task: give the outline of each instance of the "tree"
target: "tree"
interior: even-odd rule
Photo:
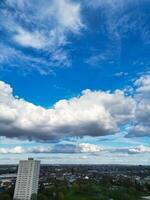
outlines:
[[[48,200],[48,197],[41,193],[37,195],[37,200]]]
[[[13,199],[9,196],[11,195],[6,194],[0,194],[0,200],[11,200]]]
[[[122,195],[121,200],[130,200],[130,196],[126,193],[125,193],[121,195],[121,197]]]
[[[58,200],[64,200],[65,198],[63,192],[58,192]]]
[[[6,193],[12,197],[13,198],[14,191],[14,187],[10,187],[12,188],[8,188],[6,192]]]
[[[37,194],[32,194],[31,199],[32,200],[37,200]]]
[[[79,193],[80,191],[80,187],[78,183],[74,183],[73,186],[73,190],[75,193]]]

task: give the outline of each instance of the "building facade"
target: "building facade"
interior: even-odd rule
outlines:
[[[21,160],[19,163],[17,178],[15,187],[14,196],[14,200],[31,200],[32,194],[37,194],[38,190],[39,175],[40,167],[40,161],[36,160],[34,160],[31,158],[27,159],[29,160]]]

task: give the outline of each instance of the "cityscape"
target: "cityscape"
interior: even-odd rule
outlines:
[[[150,0],[0,0],[0,200],[150,200]]]
[[[50,200],[77,199],[89,199],[93,200],[97,199],[101,199],[128,200],[141,199],[146,200],[150,199],[150,180],[150,166],[146,166],[110,165],[40,165],[40,161],[29,158],[28,160],[24,160],[20,161],[19,166],[13,165],[1,165],[0,170],[0,199],[13,200],[33,200],[31,199],[45,200],[52,199]],[[18,167],[18,173],[16,172]]]

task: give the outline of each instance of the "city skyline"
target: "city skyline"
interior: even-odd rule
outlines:
[[[0,5],[0,126],[0,164],[17,164],[19,160],[31,157],[41,160],[41,164],[113,164],[150,165],[150,61],[149,57],[150,47],[150,15],[149,10],[150,4],[149,0],[95,0],[91,1],[85,0],[36,0],[36,5],[34,0],[1,0]]]

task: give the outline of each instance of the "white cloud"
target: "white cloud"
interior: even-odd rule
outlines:
[[[46,48],[50,50],[64,45],[66,44],[68,32],[79,33],[84,26],[81,19],[80,8],[80,3],[74,3],[70,0],[56,0],[58,1],[53,0],[50,2],[47,0],[44,3],[38,0],[36,4],[33,0],[26,2],[24,0],[20,5],[20,2],[11,2],[11,6],[13,7],[17,6],[16,13],[21,9],[24,15],[23,18],[23,22],[26,22],[29,28],[24,30],[22,23],[19,24],[17,20],[14,15],[12,16],[14,20],[13,19],[14,26],[13,30],[14,34],[14,40],[23,46],[27,47],[31,47],[37,49],[42,49]],[[31,12],[32,9],[32,14]]]
[[[83,143],[79,145],[79,147],[81,150],[80,151],[84,153],[86,152],[90,152],[88,153],[93,152],[98,152],[103,151],[103,148],[99,147],[98,145],[90,144]]]
[[[140,146],[133,148],[131,148],[129,149],[129,153],[135,153],[133,154],[140,153],[150,153],[150,147],[146,147],[146,146],[140,145]]]
[[[28,31],[26,31],[21,28],[20,27],[17,31],[17,33],[14,37],[15,41],[19,43],[21,45],[26,47],[30,47],[38,49],[42,49],[43,48],[47,45],[46,40],[43,35],[38,32],[32,32],[32,33]]]
[[[0,154],[21,154],[25,152],[23,148],[21,146],[17,146],[13,148],[0,148]]]
[[[82,143],[80,144],[59,144],[54,146],[51,152],[56,153],[90,153],[103,151],[103,148],[102,148],[97,145],[86,143]]]
[[[34,70],[37,71],[43,75],[50,73],[54,67],[71,66],[71,60],[69,56],[69,52],[64,48],[69,42],[68,38],[68,34],[79,34],[84,26],[82,20],[80,3],[74,2],[71,0],[45,0],[44,2],[40,0],[35,1],[33,0],[28,1],[22,0],[6,0],[5,5],[2,9],[0,16],[1,29],[6,36],[7,45],[2,43],[1,40],[0,46],[4,46],[3,47],[0,57],[0,63],[8,67],[20,69],[29,72]],[[32,54],[32,56],[27,53],[26,48],[31,48],[36,52]],[[35,62],[42,59],[43,61],[42,64]],[[19,54],[18,53],[22,56],[16,56],[20,59],[18,61],[15,55]],[[11,48],[11,53],[7,50]],[[42,51],[42,58],[40,56]]]
[[[138,79],[135,81],[135,85],[137,88],[136,92],[138,93],[138,96],[139,94],[141,98],[142,97],[146,98],[146,97],[150,98],[150,75],[144,75],[142,76]]]
[[[56,0],[58,1],[54,1],[54,10],[57,20],[62,27],[67,29],[73,32],[79,32],[82,27],[83,27],[83,22],[82,24],[80,12],[81,8],[79,3],[74,3],[69,0]]]
[[[0,135],[12,138],[16,137],[33,140],[57,140],[68,137],[99,136],[104,136],[117,133],[124,125],[128,125],[126,129],[127,134],[126,137],[150,136],[150,115],[149,90],[147,90],[149,82],[147,75],[145,79],[142,77],[135,82],[136,85],[135,94],[131,96],[126,96],[124,92],[120,90],[117,90],[113,92],[94,91],[88,90],[83,91],[80,96],[66,100],[66,99],[56,102],[52,108],[48,109],[38,106],[19,98],[13,96],[13,91],[11,86],[1,81],[0,84]],[[146,87],[146,90],[142,89]]]
[[[134,97],[137,103],[135,113],[134,123],[132,127],[129,130],[129,132],[127,136],[129,137],[140,136],[138,137],[146,136],[150,136],[150,75],[143,75],[145,76],[141,76],[138,80],[135,81],[136,91],[135,95]]]
[[[3,63],[12,68],[18,69],[21,73],[27,74],[34,71],[37,72],[38,72],[42,75],[54,74],[53,68],[56,67],[66,67],[70,66],[70,62],[72,62],[69,60],[67,52],[62,51],[64,50],[59,49],[55,51],[51,52],[50,59],[49,61],[43,57],[35,57],[32,55],[26,55],[21,51],[14,48],[3,45],[0,44],[1,53],[0,58],[0,64],[1,64],[0,68],[4,69],[3,68]]]
[[[42,153],[68,153],[66,154],[75,153],[91,153],[96,156],[99,156],[101,152],[102,153],[105,154],[105,153],[122,155],[122,158],[124,155],[133,154],[145,154],[150,153],[150,147],[149,147],[142,145],[134,147],[129,147],[115,148],[117,147],[111,148],[103,148],[98,145],[86,143],[80,143],[78,144],[57,144],[53,146],[47,147],[49,146],[42,146],[42,145],[34,147],[28,147],[24,148],[20,146],[16,146],[11,148],[6,147],[0,148],[0,154],[14,154],[33,153],[37,154]]]
[[[12,148],[4,147],[5,148],[0,148],[0,154],[5,154],[9,153],[14,154],[31,153],[88,153],[99,152],[103,151],[103,148],[102,148],[97,145],[86,143],[83,143],[79,144],[57,144],[52,147],[43,146],[31,147],[24,148],[20,146],[16,146]]]
[[[125,96],[123,92],[117,90],[113,93],[108,92],[96,91],[93,92],[89,90],[83,91],[82,95],[78,97],[67,100],[61,100],[56,103],[53,107],[54,108],[46,109],[40,106],[37,106],[22,99],[15,98],[12,93],[12,88],[7,84],[1,81],[0,84],[0,136],[13,137],[47,140],[58,139],[66,137],[78,136],[81,137],[86,135],[95,136],[100,136],[105,135],[114,134],[119,131],[119,126],[123,125],[133,118],[135,104],[134,100],[130,97]]]

